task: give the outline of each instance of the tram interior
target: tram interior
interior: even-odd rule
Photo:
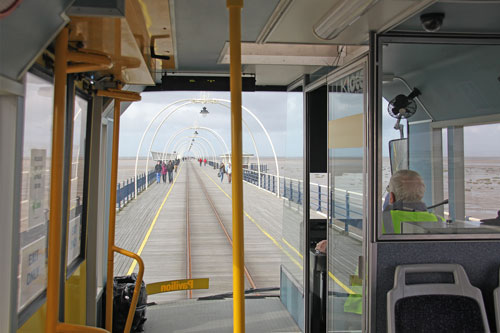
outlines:
[[[302,154],[285,148],[282,158],[284,186],[272,191],[269,182],[264,189],[280,200],[277,245],[279,292],[272,296],[284,314],[262,305],[259,310],[277,315],[260,321],[254,317],[246,323],[251,329],[286,317],[299,332],[392,332],[393,305],[388,301],[403,265],[438,264],[437,270],[415,275],[412,284],[449,283],[450,264],[461,266],[471,285],[478,288],[482,330],[486,332],[500,331],[499,279],[500,261],[500,90],[500,1],[453,0],[386,0],[355,2],[361,7],[348,7],[349,0],[245,0],[242,23],[243,90],[250,94],[260,91],[287,94],[287,105],[282,118],[285,141],[301,138]],[[225,1],[187,0],[116,0],[99,3],[76,0],[24,1],[13,9],[0,7],[0,188],[5,189],[0,202],[1,219],[0,252],[1,280],[0,332],[44,332],[48,321],[104,328],[109,322],[105,298],[108,271],[106,265],[111,212],[120,211],[112,200],[117,120],[142,93],[229,91],[229,60],[228,13]],[[425,183],[424,205],[437,219],[402,221],[399,232],[384,230],[383,212],[390,197],[388,186],[393,173],[405,169],[416,171]],[[162,320],[176,322],[178,329],[205,332],[206,311],[217,309],[200,303],[169,303],[171,317],[158,310],[147,325],[151,332],[163,332]],[[223,331],[232,331],[232,295],[221,309],[224,319],[209,321]],[[422,14],[443,14],[439,32],[422,28]],[[58,293],[48,290],[49,261],[58,268]],[[57,156],[55,109],[66,116],[58,141],[64,149]],[[67,58],[60,60],[58,38],[68,31]],[[49,244],[49,232],[59,227],[63,241]],[[67,67],[63,80],[57,81],[55,69],[61,60]],[[343,25],[325,38],[319,36],[323,27]],[[62,107],[56,98],[62,81],[64,86]],[[327,240],[326,254],[314,248],[323,240]],[[54,177],[61,178],[60,188],[50,188]],[[55,208],[61,213],[57,221],[49,221]],[[314,176],[327,182],[323,187],[312,182]],[[188,313],[196,310],[205,315],[193,319]],[[51,202],[52,191],[59,193],[58,202]],[[295,185],[286,173],[293,167]],[[335,15],[343,10],[348,22]]]

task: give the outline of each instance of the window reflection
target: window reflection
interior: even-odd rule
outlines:
[[[23,154],[20,213],[20,256],[18,302],[18,311],[23,310],[27,305],[46,289],[47,241],[50,187],[51,151],[52,129],[53,95],[53,84],[32,74],[28,73],[26,79],[24,133]]]
[[[386,43],[383,48],[382,131],[382,189],[390,184],[398,169],[417,172],[426,188],[422,198],[414,202],[402,201],[394,191],[380,192],[383,208],[380,213],[379,234],[483,234],[500,233],[500,216],[496,218],[500,207],[494,198],[500,189],[500,150],[498,144],[500,137],[500,119],[498,115],[500,99],[494,90],[496,74],[500,69],[497,59],[500,54],[500,45],[413,44],[408,43]],[[392,113],[399,96],[410,98]],[[422,94],[411,96],[416,87]],[[427,58],[416,57],[412,54],[425,54]],[[407,191],[415,191],[415,185],[411,185]],[[393,223],[386,223],[391,216]]]
[[[87,123],[87,114],[88,102],[77,95],[75,101],[75,106],[73,118],[73,134],[72,147],[71,170],[70,190],[69,213],[68,231],[67,254],[67,266],[80,256],[81,251],[82,225],[82,213],[83,201],[84,179],[85,153],[86,127]]]
[[[348,332],[361,330],[362,308],[363,304],[362,293],[362,283],[358,259],[362,254],[362,248],[364,217],[364,189],[365,175],[364,167],[365,161],[364,154],[364,112],[365,108],[364,81],[364,70],[359,70],[329,85],[329,121],[328,134],[330,189],[330,212],[328,230],[328,308],[328,314],[327,323],[329,332]]]

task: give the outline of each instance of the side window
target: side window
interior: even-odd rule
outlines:
[[[25,111],[21,193],[20,212],[20,249],[18,295],[18,312],[23,311],[32,301],[41,296],[46,288],[47,278],[47,250],[50,185],[51,155],[53,99],[53,84],[28,72],[26,80]]]
[[[85,162],[86,140],[86,133],[88,106],[88,101],[77,95],[75,99],[73,118],[73,133],[71,155],[70,177],[69,200],[69,216],[67,236],[67,267],[76,261],[82,254],[82,237],[84,217],[83,215],[84,199],[85,177]]]
[[[380,113],[381,143],[379,159],[381,167],[379,171],[380,190],[378,235],[413,235],[400,237],[425,239],[425,234],[441,235],[432,238],[461,238],[458,234],[489,235],[500,233],[500,215],[497,194],[500,187],[500,151],[498,147],[500,123],[498,85],[500,46],[478,40],[465,44],[454,44],[449,39],[426,44],[410,38],[381,37],[382,72],[378,74],[382,79],[382,96]],[[425,58],[416,55],[425,54]]]

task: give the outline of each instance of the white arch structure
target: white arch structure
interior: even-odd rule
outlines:
[[[142,148],[142,144],[146,134],[149,129],[153,123],[159,116],[161,114],[169,108],[179,103],[186,102],[169,112],[165,117],[162,122],[158,127],[153,138],[149,149],[147,155],[147,160],[146,165],[148,165],[149,159],[149,153],[157,133],[163,124],[171,115],[184,106],[190,104],[213,104],[226,105],[224,103],[231,104],[231,100],[221,99],[182,99],[169,104],[156,114],[146,128],[140,141],[136,157],[135,176],[135,185],[136,187],[135,194],[137,197],[137,167],[140,149]],[[277,176],[279,181],[279,167],[275,149],[271,139],[267,131],[263,125],[260,121],[249,109],[242,105],[242,109],[255,119],[264,132],[271,147],[274,157]],[[278,185],[277,190],[277,196],[280,197],[280,189]],[[259,170],[260,173],[260,167]]]
[[[211,149],[213,153],[212,160],[212,162],[216,163],[215,162],[216,153],[214,148],[212,144],[206,139],[202,137],[198,136],[186,136],[182,138],[181,138],[174,147],[175,148],[176,148],[175,152],[183,142],[185,139],[189,139],[191,140],[188,142],[193,142],[192,139],[201,139],[205,141]],[[207,158],[211,155],[207,154],[206,155]],[[193,141],[196,142],[196,141],[197,140]],[[208,151],[205,152],[208,153]]]
[[[185,146],[179,147],[184,150],[180,150],[180,151],[183,157],[183,154],[190,151],[191,150],[195,156],[197,158],[202,155],[200,152],[199,148],[193,146],[190,150],[189,149],[189,144],[186,143]]]
[[[226,148],[227,153],[229,153],[229,149],[227,149],[227,146],[222,138],[218,133],[208,128],[204,127],[196,127],[192,126],[194,127],[187,127],[178,131],[174,135],[170,137],[165,146],[162,153],[164,156],[168,150],[168,148],[170,145],[171,141],[175,140],[175,139],[178,135],[184,131],[191,129],[196,129],[200,128],[208,130],[212,132],[217,135],[221,139],[224,144]],[[255,150],[256,151],[258,168],[258,184],[260,187],[260,176],[261,172],[259,151],[258,151],[256,143],[252,133],[248,127],[245,122],[243,122],[247,129],[250,135],[251,140]]]
[[[208,131],[214,135],[219,141],[223,145],[223,149],[226,149],[227,152],[231,151],[229,150],[227,145],[223,138],[215,131],[207,127],[203,127],[189,126],[191,127],[186,127],[177,131],[174,135],[170,137],[168,141],[166,143],[163,150],[164,155],[167,150],[167,148],[175,137],[184,131],[191,129],[196,129],[194,130],[202,129]]]
[[[258,150],[255,141],[254,137],[248,126],[244,120],[242,119],[243,124],[248,131],[255,150],[256,151],[258,166],[258,184],[260,187],[260,159]],[[152,146],[161,127],[168,118],[170,114],[168,114],[162,121],[157,128],[153,136],[149,149],[151,151]],[[146,177],[146,184],[148,183],[148,171],[147,173],[149,162],[149,152],[147,158],[145,169]],[[225,142],[222,138],[218,133],[214,131],[214,133],[218,135],[222,140],[226,149],[226,153],[230,154],[230,151],[227,146]],[[184,106],[190,103],[185,103],[174,109],[171,113],[176,111]],[[165,148],[164,146],[163,155],[167,149],[169,145],[168,141]],[[230,106],[223,104],[219,104],[225,107],[230,110]],[[195,129],[200,128],[207,129],[209,128],[203,127],[196,127]],[[146,185],[146,189],[149,186]],[[189,127],[192,128],[194,127]]]

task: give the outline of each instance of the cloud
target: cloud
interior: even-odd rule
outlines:
[[[195,126],[207,127],[218,133],[226,142],[230,149],[231,129],[231,117],[229,108],[216,104],[186,104],[170,115],[157,130],[167,114],[183,103],[181,102],[162,113],[154,122],[145,136],[140,155],[145,155],[151,143],[154,133],[158,132],[152,146],[153,151],[163,151],[166,143],[175,133],[185,128]],[[135,156],[142,136],[152,119],[168,105],[178,100],[189,99],[198,99],[202,97],[200,92],[147,92],[142,94],[142,101],[132,104],[121,117],[121,123],[120,156]],[[256,115],[268,132],[277,151],[282,152],[283,139],[286,129],[287,94],[283,92],[244,92],[242,96],[242,104]],[[243,127],[243,146],[245,152],[256,153],[253,145],[247,127],[253,134],[260,156],[272,156],[272,150],[262,129],[257,122],[247,112],[243,111],[243,120],[247,123]],[[222,153],[222,148],[215,136],[208,133],[202,133],[203,137],[210,141],[218,153]],[[210,92],[207,98],[230,99],[230,94],[226,92]],[[204,105],[210,112],[207,117],[202,117],[199,112]]]

